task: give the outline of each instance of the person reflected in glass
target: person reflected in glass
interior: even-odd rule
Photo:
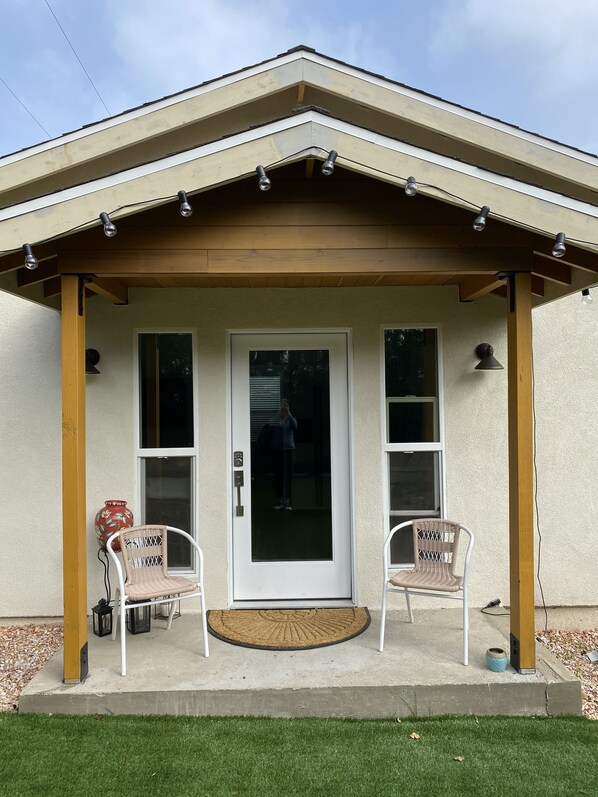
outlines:
[[[274,508],[278,510],[291,510],[292,471],[295,446],[294,434],[297,429],[297,421],[292,415],[287,399],[282,399],[279,416],[271,422],[271,433],[270,444],[273,457],[274,477],[274,488],[278,500]]]

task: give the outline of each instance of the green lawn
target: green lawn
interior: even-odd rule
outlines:
[[[378,721],[238,718],[134,717],[96,716],[82,717],[0,714],[0,794],[15,797],[30,795],[127,795],[160,795],[176,797],[187,795],[410,795],[457,795],[504,796],[598,794],[598,723],[577,716],[550,719],[457,717]]]

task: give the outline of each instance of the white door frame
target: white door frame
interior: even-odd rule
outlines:
[[[355,560],[353,496],[352,439],[350,331],[345,329],[301,330],[290,329],[228,330],[228,433],[229,563],[229,605],[239,607],[353,605],[355,600]],[[341,429],[343,441],[338,448],[345,463],[334,477],[338,483],[344,481],[346,494],[333,494],[333,515],[334,551],[332,563],[325,563],[344,572],[343,597],[323,596],[310,597],[306,594],[279,598],[264,596],[251,598],[237,588],[238,599],[235,595],[235,555],[239,553],[239,546],[235,547],[235,512],[237,492],[233,485],[233,451],[236,446],[233,425],[234,388],[239,383],[234,374],[234,340],[248,349],[264,348],[281,349],[289,348],[306,349],[332,348],[333,355],[342,356],[342,368],[340,372],[345,405],[339,414],[336,437],[331,443],[334,455]],[[324,563],[315,562],[275,562],[268,564],[281,572],[287,573],[290,566],[297,566],[313,571],[323,567]],[[250,533],[250,484],[246,483],[242,491],[247,510],[244,529],[245,541]],[[331,373],[331,411],[333,406],[333,393],[339,390],[339,373],[336,374],[337,387],[333,387]],[[251,545],[242,542],[246,563],[251,558],[246,556]],[[245,471],[249,479],[249,459],[245,463]],[[241,559],[237,558],[237,567],[241,567]],[[273,585],[272,596],[277,588]]]

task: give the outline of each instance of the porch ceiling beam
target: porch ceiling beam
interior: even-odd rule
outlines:
[[[88,284],[89,290],[114,304],[120,305],[124,305],[128,304],[128,287],[118,280],[114,278],[95,278],[92,282]]]
[[[47,280],[43,284],[43,293],[45,298],[50,298],[61,294],[62,287],[61,276],[59,275],[55,277]]]
[[[283,274],[368,274],[375,273],[482,274],[495,273],[502,270],[532,270],[531,252],[526,249],[466,250],[454,249],[333,249],[248,249],[244,250],[151,250],[131,251],[115,250],[110,253],[94,251],[65,251],[60,254],[59,269],[61,273],[80,273],[82,260],[89,272],[97,275],[126,276],[160,274],[264,275]]]
[[[519,273],[511,276],[508,281],[509,303],[507,307],[508,359],[509,476],[509,531],[511,663],[520,672],[534,671],[536,666],[534,599],[534,543],[533,490],[534,486],[533,457],[532,331],[531,274]]]
[[[559,262],[555,259],[550,260],[538,256],[534,256],[532,273],[550,281],[566,286],[570,286],[572,282],[571,273],[571,266],[566,263]]]
[[[567,265],[592,273],[598,273],[598,253],[594,253],[567,245],[567,250],[565,256],[558,260],[547,253],[540,251],[534,251],[534,255],[539,259],[550,264]]]
[[[21,287],[42,282],[58,275],[57,260],[54,256],[54,258],[41,262],[37,268],[32,270],[22,268],[17,271],[17,285]]]
[[[542,278],[532,274],[531,277],[531,292],[533,296],[542,297],[545,295],[545,290],[544,281]],[[504,298],[508,297],[508,288],[503,280],[503,284],[497,288],[493,289],[492,292]]]
[[[475,276],[467,277],[459,283],[459,298],[461,302],[471,302],[483,297],[497,288],[504,286],[504,279],[500,279],[495,275],[490,276]]]

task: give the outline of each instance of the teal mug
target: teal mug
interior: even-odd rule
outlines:
[[[486,650],[486,661],[489,669],[494,672],[502,672],[506,670],[508,662],[508,657],[506,651],[500,648],[493,647]]]

